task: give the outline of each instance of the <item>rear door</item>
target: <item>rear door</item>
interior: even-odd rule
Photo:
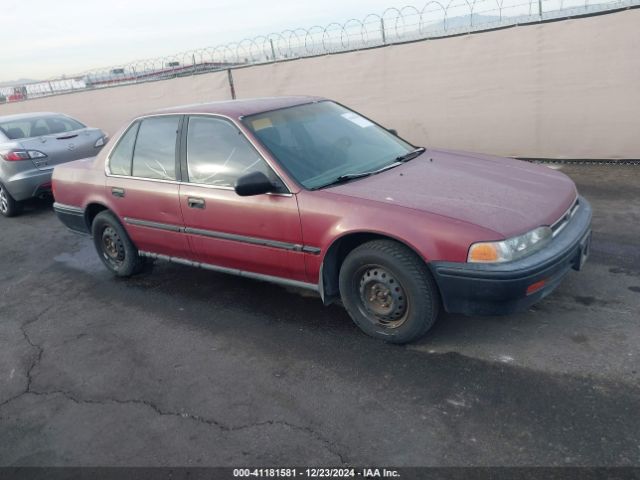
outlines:
[[[43,153],[44,157],[32,154],[32,160],[37,168],[43,170],[50,169],[59,164],[83,158],[92,157],[98,154],[101,146],[96,147],[96,143],[103,137],[103,132],[98,129],[88,128],[73,119],[62,116],[50,116],[32,119],[28,128],[29,131],[24,133],[29,136],[19,141],[24,149]]]
[[[151,253],[186,258],[190,256],[189,244],[183,231],[183,223],[178,194],[179,186],[177,181],[178,163],[178,131],[183,117],[178,115],[164,115],[145,118],[134,123],[121,138],[109,156],[107,168],[106,188],[111,200],[111,206],[124,225],[134,243],[140,250]]]
[[[265,161],[234,124],[222,118],[211,116],[190,116],[184,126],[182,147],[183,165],[183,183],[180,188],[180,200],[187,235],[197,260],[210,265],[300,281],[306,281],[300,217],[295,196],[286,192],[284,185]],[[274,181],[282,184],[283,193],[241,197],[236,194],[233,187],[238,177],[254,171],[262,171]]]

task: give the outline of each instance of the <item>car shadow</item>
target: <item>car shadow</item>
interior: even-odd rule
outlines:
[[[323,331],[325,335],[332,336],[352,335],[357,338],[363,336],[339,302],[328,307],[323,307],[318,293],[205,270],[158,261],[149,262],[142,273],[125,280],[115,279],[116,283],[123,280],[129,289],[150,292],[168,296],[174,301],[194,306],[194,311],[213,311],[224,309],[230,313],[261,318],[273,323]],[[460,352],[467,346],[491,348],[501,344],[517,345],[521,341],[526,341],[541,335],[550,322],[550,316],[553,303],[544,300],[525,312],[510,315],[489,317],[454,315],[441,311],[439,318],[425,337],[409,344],[420,349],[435,349],[440,352],[449,351]],[[584,306],[577,304],[571,316],[584,314]],[[550,301],[562,295],[562,285]],[[214,298],[203,292],[217,292]],[[97,258],[94,263],[100,268]]]
[[[596,374],[598,367],[592,360],[594,355],[605,356],[611,345],[611,328],[633,339],[629,311],[637,308],[636,295],[626,288],[633,278],[610,272],[607,265],[589,264],[583,273],[570,275],[551,295],[524,312],[505,316],[470,317],[443,312],[433,327],[423,338],[404,346],[389,345],[367,337],[357,327],[339,304],[324,308],[317,293],[160,261],[150,262],[142,273],[128,279],[112,278],[97,258],[90,240],[79,240],[77,251],[56,257],[58,266],[79,271],[97,280],[102,294],[123,300],[141,310],[154,312],[159,318],[174,319],[167,311],[179,311],[179,322],[186,322],[204,334],[225,333],[230,338],[252,338],[260,344],[268,337],[289,338],[312,332],[316,342],[340,348],[382,348],[399,353],[404,349],[410,352],[431,355],[455,354],[491,363],[508,364],[561,373]],[[623,298],[614,298],[602,289],[603,281],[612,290],[630,292]],[[618,349],[631,348],[625,338],[612,340]],[[620,376],[628,373],[621,360],[614,365]],[[48,210],[42,206],[36,208],[36,216]]]
[[[52,196],[47,195],[43,197],[33,198],[21,202],[22,211],[20,213],[21,216],[39,216],[48,215],[49,213],[53,213],[53,207],[54,200]]]

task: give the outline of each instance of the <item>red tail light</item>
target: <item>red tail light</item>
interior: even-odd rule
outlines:
[[[7,161],[19,161],[31,159],[27,151],[23,150],[13,150],[6,153],[2,154],[2,157]]]

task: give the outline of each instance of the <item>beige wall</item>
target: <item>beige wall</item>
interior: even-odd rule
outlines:
[[[399,131],[401,135],[418,144],[525,157],[568,158],[640,158],[640,8],[604,15],[407,44],[238,69],[233,71],[238,98],[269,95],[310,94],[331,97]],[[224,72],[29,101],[0,107],[0,114],[16,111],[57,110],[74,115],[90,124],[114,131],[116,126],[132,115],[164,106],[227,98],[229,91]]]
[[[24,102],[0,105],[0,115],[15,113],[42,111],[52,111],[65,113],[80,120],[88,125],[101,128],[110,134],[114,134],[125,123],[133,117],[149,111],[178,105],[230,99],[230,90],[228,84],[226,71],[201,75],[139,84],[93,90],[29,100]]]
[[[274,95],[310,93],[331,97],[399,131],[401,135],[417,143],[513,156],[559,158],[640,158],[640,9],[607,15],[529,26],[343,54],[242,69],[234,72],[237,94],[241,96]]]

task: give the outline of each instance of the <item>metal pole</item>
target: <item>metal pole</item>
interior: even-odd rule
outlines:
[[[382,17],[380,20],[381,27],[381,31],[382,43],[385,44],[386,44],[386,38],[385,29],[384,20]]]
[[[270,44],[272,56],[272,60],[274,61],[276,60],[274,44],[272,39],[270,39]]]
[[[543,11],[542,8],[542,0],[538,0],[538,13],[541,20],[542,18]]]
[[[196,63],[195,54],[192,54],[192,65],[193,63],[192,75],[195,74],[196,68]]]
[[[230,88],[231,98],[235,100],[236,98],[234,83],[232,74],[231,69],[227,69],[229,86]]]

